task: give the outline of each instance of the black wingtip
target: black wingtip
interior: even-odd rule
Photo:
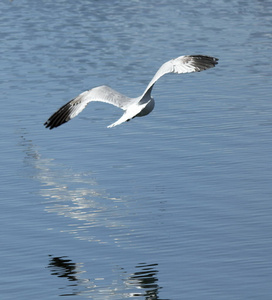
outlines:
[[[46,127],[44,128],[48,128],[50,130],[54,128],[55,127],[51,127],[46,121],[43,125]]]
[[[47,120],[43,125],[44,125],[46,129],[47,128],[52,129],[50,128],[49,128],[49,124]]]
[[[49,128],[47,129],[51,130],[57,127],[58,127],[63,124],[67,122],[66,120],[65,122],[65,120],[60,123],[61,122],[56,122],[58,121],[54,119],[50,120],[52,119],[48,119],[44,124],[45,128]]]
[[[43,125],[46,127],[44,128],[48,128],[50,130],[56,127],[57,126],[54,126],[50,120],[50,117]]]
[[[52,115],[44,124],[45,128],[48,128],[49,130],[53,130],[52,129],[57,127],[61,125],[62,124],[57,124],[54,119],[53,117],[53,119],[51,118],[55,115]]]
[[[197,73],[198,72],[211,68],[215,67],[218,63],[218,61],[219,59],[215,57],[203,55],[190,55],[191,58],[193,58],[193,61],[195,65],[196,69]]]
[[[215,57],[212,57],[214,64],[214,65],[218,64],[219,59]]]
[[[52,114],[44,124],[45,128],[49,128],[50,130],[54,128],[58,127],[63,124],[67,122],[71,119],[70,116],[71,113],[73,109],[74,104],[70,104],[76,99],[72,99],[61,107],[54,113]]]
[[[193,57],[202,61],[206,61],[208,64],[208,62],[214,64],[218,64],[218,61],[219,59],[215,57],[203,55],[193,55]]]

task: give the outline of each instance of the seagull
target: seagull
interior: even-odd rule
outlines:
[[[58,109],[43,125],[47,128],[52,129],[65,123],[77,116],[87,105],[89,103],[93,101],[103,102],[111,104],[120,108],[124,111],[123,115],[114,123],[108,126],[108,128],[114,127],[132,119],[136,117],[141,117],[149,114],[153,109],[155,104],[154,99],[151,95],[152,88],[159,78],[168,73],[174,73],[179,74],[184,73],[199,72],[214,67],[218,63],[218,59],[214,57],[202,55],[184,55],[168,61],[161,66],[147,86],[145,90],[141,96],[134,98],[130,98],[116,91],[108,86],[104,85],[85,91]]]

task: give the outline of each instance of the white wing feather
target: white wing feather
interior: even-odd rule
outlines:
[[[168,73],[175,73],[179,74],[184,73],[198,72],[214,67],[217,63],[218,59],[213,57],[200,55],[187,55],[185,56],[181,56],[177,58],[173,59],[170,60],[163,64],[156,73],[148,85],[143,94],[144,95],[148,92],[150,93],[152,89],[153,86],[159,78]]]
[[[126,111],[127,106],[130,104],[131,98],[127,97],[107,86],[100,86],[84,92],[78,96],[64,105],[49,118],[44,124],[47,127],[51,129],[59,126],[77,116],[87,105],[89,102],[96,101],[108,103],[118,107]]]

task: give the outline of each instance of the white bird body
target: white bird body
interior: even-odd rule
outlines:
[[[154,99],[151,96],[151,92],[154,85],[159,78],[168,73],[174,73],[181,74],[179,73],[199,72],[214,67],[217,63],[218,59],[213,57],[200,55],[189,55],[187,56],[181,56],[175,59],[168,61],[161,66],[154,76],[141,96],[134,98],[130,98],[118,92],[107,86],[103,85],[84,92],[64,105],[49,118],[44,124],[44,125],[50,129],[57,127],[77,116],[90,102],[95,101],[108,103],[118,107],[125,111],[121,118],[112,124],[108,126],[108,128],[116,126],[133,118],[147,115],[153,110],[155,103]]]

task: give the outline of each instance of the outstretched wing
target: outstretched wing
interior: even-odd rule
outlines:
[[[148,85],[144,93],[143,92],[143,96],[146,94],[151,92],[153,86],[159,78],[168,73],[175,73],[179,74],[182,73],[199,72],[213,67],[218,63],[218,59],[214,57],[201,55],[189,55],[185,56],[181,56],[172,60],[168,61],[161,66],[152,79]]]
[[[61,125],[65,123],[75,117],[86,107],[89,102],[96,101],[108,103],[118,107],[125,110],[127,106],[130,102],[130,98],[129,98],[114,90],[107,86],[100,86],[84,92],[72,100],[67,103],[56,111],[44,124],[46,128],[52,129]]]

